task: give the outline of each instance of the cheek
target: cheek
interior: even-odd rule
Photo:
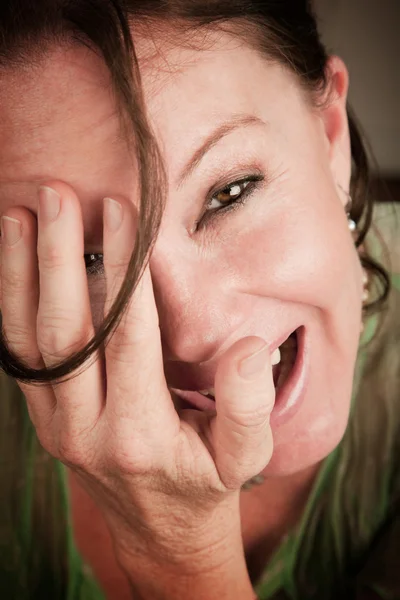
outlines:
[[[250,284],[263,282],[271,296],[285,300],[296,300],[322,308],[336,301],[341,293],[342,285],[346,279],[353,278],[357,269],[357,258],[341,207],[320,209],[310,204],[301,207],[287,203],[285,208],[268,213],[264,210],[254,214],[251,227],[246,227],[246,231],[235,230],[235,244],[226,244],[223,250],[224,260],[240,275],[240,279]]]
[[[310,340],[310,370],[304,403],[297,416],[273,432],[275,451],[267,473],[278,475],[297,471],[326,457],[340,441],[347,426],[355,363],[359,341],[361,318],[361,290],[362,286],[361,267],[343,208],[336,197],[325,197],[324,203],[318,198],[298,198],[296,203],[287,200],[284,206],[267,211],[261,210],[251,218],[253,227],[235,231],[235,244],[225,246],[229,251],[226,259],[235,275],[235,281],[240,283],[240,291],[261,300],[273,315],[293,315],[305,324]],[[262,325],[262,310],[259,318],[260,336]]]

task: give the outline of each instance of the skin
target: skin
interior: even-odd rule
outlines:
[[[266,533],[272,529],[272,520],[289,522],[321,460],[339,443],[347,424],[354,367],[360,332],[363,272],[349,231],[344,209],[350,176],[350,154],[346,107],[348,76],[342,60],[332,57],[328,67],[332,86],[329,101],[315,109],[294,76],[223,33],[209,51],[169,48],[161,55],[151,55],[144,40],[139,45],[146,102],[156,137],[163,151],[169,182],[166,210],[148,270],[133,306],[143,314],[144,329],[127,318],[121,338],[136,353],[142,331],[152,332],[140,368],[155,380],[151,412],[142,399],[109,402],[119,420],[111,429],[119,437],[113,453],[126,452],[133,421],[156,443],[167,418],[171,432],[177,425],[168,402],[159,402],[157,389],[165,400],[165,382],[153,373],[164,368],[167,384],[185,389],[184,382],[196,377],[216,376],[216,396],[221,418],[207,438],[210,445],[219,440],[224,450],[215,460],[223,485],[202,455],[202,475],[230,501],[206,500],[209,517],[201,517],[207,533],[223,513],[220,540],[239,540],[232,523],[237,523],[239,487],[248,478],[262,471],[269,477],[261,492],[256,490],[252,498],[269,498],[270,511],[258,512]],[[103,277],[90,277],[88,292],[78,261],[81,253],[104,252],[110,279],[118,281],[117,261],[128,260],[135,228],[135,174],[119,132],[118,120],[104,65],[84,48],[67,51],[56,50],[36,74],[6,74],[0,87],[0,100],[5,117],[0,124],[0,212],[23,222],[26,250],[2,250],[2,308],[15,315],[15,294],[6,275],[23,259],[30,265],[31,281],[20,286],[26,291],[37,276],[33,254],[36,241],[37,187],[41,184],[52,185],[68,205],[69,224],[51,234],[39,225],[39,254],[42,260],[40,288],[66,312],[66,289],[63,299],[55,289],[68,280],[71,324],[76,321],[80,335],[89,333],[90,311],[95,330],[112,295]],[[55,441],[68,424],[61,446],[68,463],[94,475],[102,484],[86,485],[100,505],[112,532],[121,530],[106,483],[77,442],[86,425],[101,413],[105,393],[100,370],[61,388],[61,398],[48,397],[47,411],[37,409],[44,392],[25,389],[33,421],[51,453],[60,455],[60,444]],[[232,367],[241,357],[304,325],[310,364],[304,402],[292,418],[270,430],[269,417],[274,402],[269,351],[265,356],[266,369],[251,383],[239,381]],[[238,211],[222,214],[196,232],[193,225],[204,213],[208,191],[253,174],[255,169],[267,177]],[[236,115],[252,115],[265,124],[252,122],[235,129],[211,148],[180,188],[177,183],[183,167],[205,138],[220,124]],[[125,390],[149,383],[113,345],[106,360],[113,363],[113,382],[125,377]],[[31,324],[31,360],[50,362],[51,350],[79,343],[79,337],[60,332],[41,339],[35,351]],[[102,200],[107,195],[122,203],[125,222],[116,239],[102,230]],[[241,451],[228,424],[230,418],[239,416],[244,445]],[[63,407],[56,427],[46,434],[54,401]],[[195,430],[206,414],[187,411],[184,422]],[[143,478],[145,460],[139,467],[129,459],[122,467]],[[81,397],[96,396],[96,403],[83,409]],[[50,260],[62,256],[64,271],[55,269]],[[43,324],[48,316],[44,300],[38,311]],[[22,342],[14,328],[14,347],[22,350]],[[157,317],[161,336],[156,350]],[[220,554],[225,556],[227,544],[219,544]],[[249,509],[244,501],[242,515]]]

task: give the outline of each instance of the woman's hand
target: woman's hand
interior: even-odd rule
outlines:
[[[272,440],[269,419],[275,397],[269,348],[262,350],[254,364],[242,360],[265,345],[260,338],[245,338],[237,342],[221,357],[215,379],[216,413],[185,409],[176,410],[164,376],[158,317],[148,266],[120,323],[105,349],[90,366],[68,381],[54,386],[35,386],[19,383],[26,397],[31,418],[44,449],[79,473],[82,483],[105,514],[118,551],[124,554],[144,552],[160,560],[183,561],[196,554],[210,557],[210,543],[218,555],[230,536],[240,540],[239,492],[242,484],[265,468],[272,455]],[[42,196],[37,221],[30,211],[20,207],[8,209],[7,216],[22,222],[22,237],[11,245],[7,244],[7,232],[3,230],[1,279],[3,329],[11,348],[33,368],[51,367],[84,346],[95,333],[93,323],[84,260],[83,227],[80,203],[70,186],[60,182],[49,183],[61,196],[59,212],[56,216],[57,198]],[[104,258],[106,278],[106,314],[117,296],[132,251],[135,237],[134,208],[129,202],[122,201],[122,211],[105,201]]]

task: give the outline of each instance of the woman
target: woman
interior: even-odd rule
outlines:
[[[399,359],[393,350],[400,334],[395,312],[395,243],[399,236],[394,213],[373,212],[367,184],[367,161],[357,126],[347,109],[348,73],[339,57],[328,57],[318,38],[314,17],[307,2],[107,0],[45,1],[11,0],[0,9],[1,45],[0,202],[2,218],[1,273],[2,344],[1,435],[2,472],[1,589],[4,598],[128,599],[313,598],[394,598],[400,591],[394,577],[396,502],[398,498]]]

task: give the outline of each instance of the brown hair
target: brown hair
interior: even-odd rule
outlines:
[[[295,72],[301,84],[311,92],[323,92],[329,83],[326,71],[327,54],[319,38],[315,20],[308,2],[285,0],[278,2],[238,0],[213,1],[191,0],[138,0],[110,1],[77,0],[70,2],[59,0],[37,0],[34,11],[29,11],[29,3],[23,0],[11,0],[1,7],[0,69],[32,68],[46,58],[47,53],[57,44],[82,44],[101,54],[110,72],[123,127],[138,164],[140,176],[140,221],[134,248],[126,276],[115,302],[95,336],[79,351],[51,368],[33,369],[9,349],[2,331],[0,335],[0,366],[7,374],[20,381],[35,383],[65,380],[89,359],[109,337],[117,325],[136,287],[153,247],[160,224],[164,202],[164,170],[156,142],[146,119],[146,111],[140,85],[140,73],[129,25],[150,22],[154,24],[167,20],[171,23],[179,23],[181,29],[187,31],[208,27],[227,28],[251,39],[258,49]],[[369,190],[369,172],[367,156],[354,117],[349,111],[351,149],[354,169],[351,185],[353,200],[352,217],[359,226],[357,246],[361,245],[371,224],[373,202]],[[366,310],[370,312],[382,304],[389,291],[389,279],[384,269],[364,253],[361,257],[362,264],[380,281],[380,294]]]
[[[140,177],[140,221],[135,245],[126,276],[115,303],[94,338],[77,353],[50,369],[33,370],[9,349],[2,331],[0,339],[0,366],[6,374],[19,381],[37,383],[63,380],[75,375],[78,367],[84,366],[115,329],[147,263],[159,229],[164,205],[165,176],[159,150],[146,118],[146,110],[141,90],[139,69],[130,27],[147,23],[154,27],[166,21],[187,33],[215,28],[225,29],[248,40],[261,51],[296,74],[300,85],[317,97],[329,87],[326,66],[328,56],[320,40],[310,2],[303,0],[37,0],[8,0],[0,3],[0,72],[22,69],[35,69],[56,46],[83,45],[101,55],[110,72],[116,100],[120,108],[121,122],[134,160],[138,162]],[[63,598],[62,586],[68,579],[65,557],[67,547],[65,505],[57,483],[59,464],[48,456],[39,445],[27,418],[26,408],[18,399],[17,387],[13,385],[13,392],[0,403],[0,457],[6,462],[1,477],[0,513],[7,519],[7,525],[1,527],[0,552],[0,576],[6,572],[3,589],[9,590],[8,597],[29,598]],[[349,119],[353,170],[351,189],[353,204],[351,216],[358,225],[357,247],[361,246],[371,225],[373,201],[370,191],[368,160],[357,124],[349,108]],[[365,311],[370,312],[382,306],[389,292],[389,279],[385,270],[364,252],[359,251],[362,263],[377,283],[377,294]],[[372,491],[380,483],[371,480]],[[348,497],[359,497],[351,489]],[[32,508],[26,498],[32,498]],[[309,556],[303,555],[303,565]],[[24,533],[18,538],[16,530]],[[5,460],[12,455],[12,462]]]

